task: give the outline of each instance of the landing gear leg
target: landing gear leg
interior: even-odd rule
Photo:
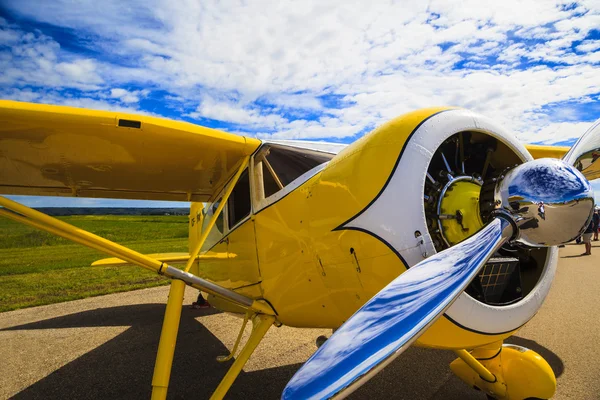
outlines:
[[[315,343],[318,349],[319,348],[328,340],[327,336],[323,335],[321,335],[316,338]]]
[[[182,306],[186,284],[180,280],[172,280],[163,323],[152,382],[152,400],[162,400],[166,399],[177,337],[180,321]]]
[[[315,343],[318,349],[319,348],[328,340],[328,337],[324,335],[321,335],[316,338]],[[333,329],[332,330],[332,334],[336,332],[337,328]]]
[[[275,320],[275,316],[259,314],[252,319],[253,326],[251,335],[240,353],[236,358],[235,361],[211,397],[212,400],[222,399],[225,395],[241,371],[243,367]]]
[[[490,345],[475,349],[469,353],[463,350],[456,351],[459,358],[450,363],[450,368],[459,378],[472,387],[478,388],[487,394],[489,398],[503,400],[545,399],[549,399],[554,395],[556,388],[556,378],[549,364],[535,352],[524,347],[498,342]]]

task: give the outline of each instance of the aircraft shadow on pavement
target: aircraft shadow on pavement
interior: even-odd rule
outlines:
[[[130,326],[127,330],[89,352],[67,364],[14,396],[15,399],[60,398],[94,399],[103,398],[119,399],[123,398],[150,399],[152,375],[165,304],[145,304],[97,309],[10,328],[4,330],[49,329],[81,327]],[[412,347],[352,395],[352,399],[392,398],[397,399],[485,399],[484,395],[469,388],[451,374],[448,365],[455,357],[452,352]],[[182,316],[169,390],[169,399],[197,398],[208,399],[233,361],[219,363],[214,358],[228,353],[227,348],[194,317],[213,314],[215,310],[196,310],[184,308]],[[233,399],[252,398],[277,399],[288,381],[301,365],[301,363],[249,372],[242,371],[227,397]],[[547,358],[558,377],[564,369],[559,357],[532,341],[516,337],[512,339],[512,343],[523,345],[536,351]]]
[[[92,310],[10,328],[5,330],[73,328],[84,327],[129,326],[127,330],[89,352],[67,364],[14,396],[15,399],[47,398],[75,398],[79,399],[118,398],[150,399],[151,383],[157,347],[165,308],[165,304],[144,304]],[[169,399],[190,398],[204,399],[210,396],[233,362],[220,363],[215,360],[216,356],[228,354],[228,349],[194,317],[218,313],[214,310],[197,310],[183,308],[169,390]],[[248,373],[242,372],[230,393],[239,398],[277,398],[282,389],[300,365],[280,367],[274,371],[264,370]]]

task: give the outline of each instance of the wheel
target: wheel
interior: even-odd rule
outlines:
[[[328,338],[326,336],[322,335],[318,337],[317,338],[315,342],[315,343],[318,348],[322,346],[327,340]]]

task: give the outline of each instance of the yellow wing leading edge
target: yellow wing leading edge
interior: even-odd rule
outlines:
[[[569,151],[570,147],[566,146],[550,146],[538,145],[526,144],[525,147],[530,153],[534,159],[545,158],[561,158]]]

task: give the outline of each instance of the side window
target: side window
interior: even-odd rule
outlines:
[[[201,251],[207,251],[212,247],[223,237],[224,233],[224,216],[222,211],[219,215],[204,244]],[[209,222],[219,206],[221,199],[220,199],[212,203],[207,204],[203,210],[203,221],[202,232],[204,232],[207,227]]]
[[[228,221],[229,229],[233,228],[236,224],[249,215],[251,211],[250,188],[250,183],[248,169],[246,169],[241,175],[229,198],[227,206],[228,210]]]
[[[283,187],[284,187],[306,172],[317,166],[330,160],[334,156],[330,154],[298,149],[287,149],[272,147],[266,157],[266,159],[279,179]]]
[[[260,201],[268,198],[282,189],[296,179],[311,169],[328,161],[334,156],[333,154],[298,148],[271,145],[270,147],[266,147],[255,156],[254,169],[256,184],[257,201]]]
[[[277,192],[283,188],[283,184],[279,180],[274,177],[274,172],[267,170],[267,172],[263,174],[264,180],[263,178],[264,186],[264,197],[266,198]],[[263,167],[267,165],[266,162]]]

